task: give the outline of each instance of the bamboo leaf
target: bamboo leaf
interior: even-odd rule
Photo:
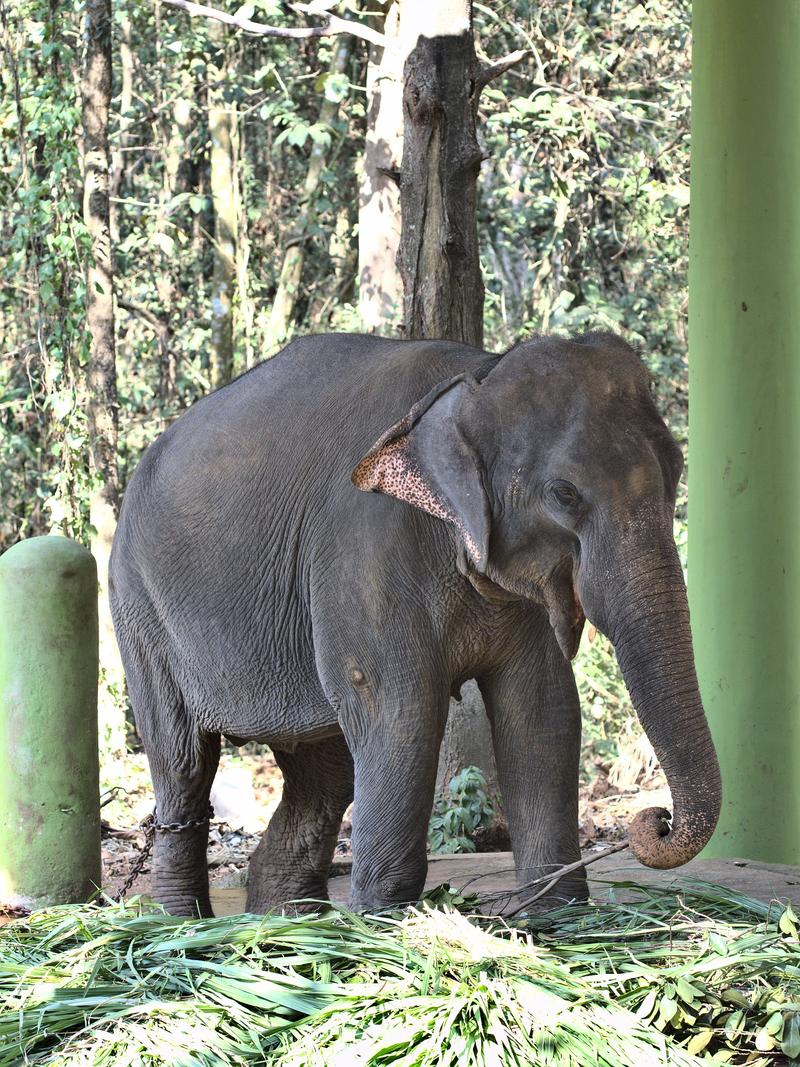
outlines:
[[[697,1032],[689,1041],[687,1047],[687,1051],[692,1055],[697,1055],[705,1049],[714,1037],[714,1031],[709,1029],[704,1029]]]

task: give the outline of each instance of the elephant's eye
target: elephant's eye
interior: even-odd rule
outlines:
[[[580,504],[581,500],[580,494],[576,487],[570,482],[562,480],[555,480],[549,483],[548,489],[551,497],[558,506],[564,509],[573,510]]]

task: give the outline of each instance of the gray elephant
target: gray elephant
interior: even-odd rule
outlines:
[[[718,766],[697,686],[685,589],[671,528],[682,454],[653,405],[646,370],[632,350],[613,334],[595,333],[569,340],[537,336],[498,356],[457,343],[338,335],[307,336],[185,412],[146,452],[126,491],[111,562],[112,607],[137,725],[150,762],[157,807],[153,876],[155,898],[173,913],[210,915],[206,859],[209,796],[222,738],[269,743],[285,778],[283,798],[250,864],[247,910],[259,912],[294,898],[323,898],[340,818],[354,796],[352,906],[378,908],[418,899],[426,874],[426,831],[450,694],[474,676],[486,702],[520,882],[579,858],[577,805],[580,711],[571,665],[586,617],[613,642],[634,706],[662,764],[672,792],[674,814],[647,808],[629,829],[632,851],[646,865],[665,868],[685,863],[706,844],[718,819],[721,792]],[[561,897],[586,897],[585,873],[579,870],[555,890]]]

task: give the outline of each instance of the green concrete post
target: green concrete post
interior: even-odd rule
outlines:
[[[97,708],[98,641],[96,565],[91,554],[80,545],[63,537],[47,536],[21,541],[0,557],[0,905],[35,907],[86,900],[100,883],[100,831]]]
[[[724,797],[721,822],[704,855],[800,863],[800,4],[795,0],[694,0],[693,91],[689,335],[690,352],[689,587],[700,686],[721,763]]]

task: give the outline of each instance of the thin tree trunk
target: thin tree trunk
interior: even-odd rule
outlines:
[[[91,466],[98,484],[90,499],[90,523],[94,530],[90,546],[97,562],[99,589],[100,656],[103,679],[100,704],[102,750],[105,756],[117,757],[124,748],[124,723],[114,707],[109,688],[120,683],[122,675],[108,602],[108,565],[119,500],[117,455],[118,415],[114,328],[113,264],[111,246],[109,181],[110,163],[108,125],[112,78],[111,31],[111,0],[87,0],[85,9],[86,55],[83,88],[83,156],[84,178],[83,215],[92,246],[87,268],[86,315],[90,341],[87,382]]]
[[[436,784],[437,793],[446,791],[449,781],[466,766],[478,766],[483,771],[491,795],[497,795],[497,774],[488,722],[482,697],[476,682],[470,679],[462,687],[460,702],[451,701],[448,719],[440,750]]]
[[[213,227],[213,204],[211,211],[205,206],[210,193],[209,161],[203,143],[208,141],[208,137],[202,137],[200,146],[196,152],[192,170],[190,185],[203,204],[203,210],[193,212],[191,246],[194,257],[201,266],[202,277],[205,282],[208,273],[204,264],[207,236]],[[196,122],[204,127],[203,133],[207,133],[208,106],[208,78],[203,76],[194,76],[192,89],[196,110]]]
[[[234,344],[233,331],[233,297],[236,281],[236,237],[238,213],[236,201],[233,158],[233,146],[234,104],[226,98],[227,56],[223,40],[218,40],[218,63],[210,67],[208,94],[209,131],[211,144],[210,179],[215,222],[214,266],[212,284],[212,346],[210,376],[212,388],[218,388],[228,382],[232,377]],[[220,38],[221,32],[215,28],[213,36]]]
[[[356,273],[358,252],[352,241],[352,221],[348,204],[344,204],[337,210],[335,223],[328,242],[328,253],[330,261],[327,283],[315,290],[315,296],[307,315],[308,321],[313,331],[319,330],[331,312],[340,302],[352,299]]]
[[[131,44],[131,27],[129,15],[123,12],[119,16],[119,55],[121,71],[121,84],[119,108],[119,134],[116,150],[112,153],[110,218],[112,241],[116,243],[119,238],[117,219],[118,212],[114,200],[119,197],[125,176],[126,158],[126,149],[131,141],[130,126],[133,109],[133,54]]]
[[[247,184],[242,179],[243,170],[239,164],[246,159],[246,145],[245,140],[246,126],[242,116],[237,115],[233,130],[233,150],[234,172],[236,181],[235,192],[238,211],[238,243],[236,269],[240,319],[244,352],[243,367],[236,367],[236,372],[252,369],[256,361],[254,340],[255,322],[255,306],[249,286],[248,266],[250,261],[251,245],[248,231],[247,200]]]
[[[161,314],[153,317],[163,324],[168,322],[169,313],[176,303],[176,290],[174,274],[175,258],[166,251],[175,243],[170,230],[171,203],[183,183],[181,166],[184,160],[184,145],[191,128],[192,110],[192,80],[189,70],[183,69],[180,76],[180,95],[173,100],[168,115],[158,127],[162,132],[163,178],[155,229],[167,239],[162,249],[161,263],[154,282]],[[170,329],[159,328],[158,332],[160,356],[159,394],[163,400],[175,395],[177,371],[176,353],[170,343]],[[166,110],[166,100],[161,97],[160,103]]]
[[[328,155],[329,145],[314,142],[310,153],[308,171],[304,185],[303,198],[300,205],[298,233],[290,242],[286,250],[267,330],[267,350],[272,353],[287,337],[293,317],[302,276],[307,236],[313,210],[313,202]],[[329,74],[341,74],[346,72],[352,49],[353,38],[347,34],[336,38]],[[339,102],[325,99],[320,109],[319,124],[330,125],[335,121],[339,108]]]
[[[403,0],[400,29],[407,51],[404,72],[403,101],[404,137],[400,194],[402,222],[399,263],[404,286],[405,335],[414,338],[442,338],[481,346],[483,337],[483,285],[480,268],[477,231],[477,177],[483,156],[477,139],[476,116],[480,67],[474,50],[470,0],[440,0],[435,6],[424,0]]]
[[[400,2],[389,3],[383,23],[383,32],[389,43],[386,48],[370,45],[366,84],[367,96],[367,123],[362,178],[359,193],[359,238],[358,242],[359,312],[364,329],[369,332],[392,331],[402,319],[403,289],[397,263],[397,254],[400,242],[400,195],[399,182],[403,143],[402,113],[403,53],[399,42],[400,20]]]
[[[113,517],[118,504],[117,447],[117,400],[114,332],[113,275],[110,234],[108,121],[111,91],[111,0],[86,0],[86,29],[87,45],[83,100],[84,164],[83,214],[91,241],[91,252],[87,272],[87,324],[91,340],[91,350],[88,369],[90,435],[93,465],[104,483],[97,506],[107,508]]]

